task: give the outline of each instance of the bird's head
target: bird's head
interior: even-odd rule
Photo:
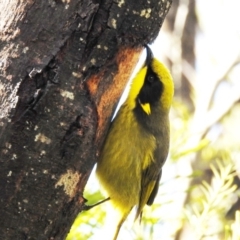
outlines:
[[[152,114],[151,113],[151,108],[156,104],[161,104],[161,108],[168,111],[171,105],[174,91],[174,86],[172,78],[170,73],[166,66],[153,57],[153,54],[149,46],[145,45],[147,54],[146,55],[146,61],[144,66],[140,70],[136,76],[133,80],[128,99],[132,101],[133,109],[139,104],[144,112],[148,115]]]

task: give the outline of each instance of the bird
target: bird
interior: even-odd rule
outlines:
[[[107,134],[97,163],[96,174],[100,184],[108,195],[108,198],[112,204],[120,212],[120,219],[116,227],[113,240],[117,239],[120,229],[122,225],[133,208],[136,207],[136,211],[135,220],[141,217],[143,209],[145,205],[152,205],[157,194],[163,166],[167,158],[169,150],[170,135],[169,122],[169,113],[171,106],[174,93],[174,85],[172,77],[167,67],[153,56],[153,53],[148,45],[144,45],[146,49],[146,61],[134,78],[131,84],[128,96],[122,105],[111,123]]]

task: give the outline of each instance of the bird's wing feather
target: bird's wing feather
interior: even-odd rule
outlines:
[[[151,205],[153,202],[158,190],[159,181],[161,176],[161,169],[160,169],[155,165],[157,164],[153,162],[153,163],[144,170],[143,169],[142,176],[141,185],[141,189],[138,207],[137,208],[137,212],[135,218],[136,219],[138,218],[141,213],[143,208],[145,204]]]
[[[157,180],[156,179],[154,187],[147,201],[147,205],[149,205],[149,206],[153,204],[155,198],[158,192],[159,184],[161,177],[162,173],[162,169],[161,168],[159,175],[158,173]]]
[[[157,194],[158,190],[159,183],[161,176],[162,171],[162,167],[167,157],[168,151],[168,145],[161,144],[161,142],[157,142],[157,147],[154,152],[153,160],[142,172],[141,187],[139,201],[135,218],[136,220],[141,213],[145,204],[150,205],[152,204]],[[168,138],[168,134],[165,134],[165,137]]]

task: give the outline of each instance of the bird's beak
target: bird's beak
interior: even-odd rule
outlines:
[[[146,60],[145,64],[146,66],[150,66],[152,62],[153,56],[153,54],[149,46],[145,44],[144,47],[145,45],[146,51]]]

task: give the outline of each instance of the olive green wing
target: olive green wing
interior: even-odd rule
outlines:
[[[152,205],[156,196],[158,192],[160,179],[161,179],[162,171],[162,169],[161,169],[159,174],[158,175],[156,180],[155,183],[154,187],[150,195],[146,204],[150,206],[151,205]]]
[[[154,152],[153,160],[147,167],[147,168],[142,171],[141,188],[140,193],[139,202],[135,219],[139,218],[138,217],[141,213],[145,204],[150,205],[152,205],[157,194],[162,172],[162,167],[164,164],[168,154],[168,141],[167,134],[163,136],[165,136],[165,144],[161,144],[163,143],[159,141],[157,141],[157,147]]]
[[[137,219],[141,213],[145,204],[149,205],[153,205],[152,204],[157,194],[162,171],[163,170],[159,169],[159,166],[156,166],[156,163],[153,163],[142,172],[141,189],[139,201],[136,214],[135,219]]]

